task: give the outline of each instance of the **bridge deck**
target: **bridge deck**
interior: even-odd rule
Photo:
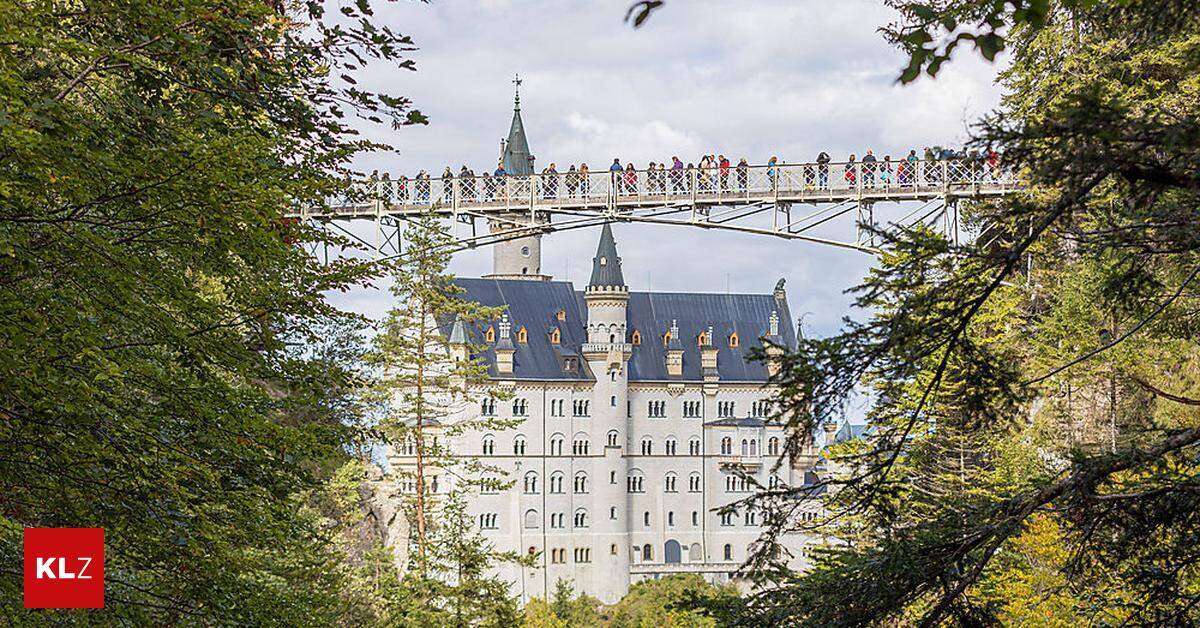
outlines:
[[[1021,188],[1013,173],[977,160],[957,159],[933,161],[817,164],[813,163],[681,170],[573,172],[517,176],[491,176],[374,180],[356,185],[344,198],[330,199],[325,206],[294,211],[294,217],[324,219],[409,215],[433,210],[443,214],[501,215],[506,213],[600,211],[613,215],[650,207],[679,206],[723,206],[788,203],[823,203],[925,200],[1005,195]]]

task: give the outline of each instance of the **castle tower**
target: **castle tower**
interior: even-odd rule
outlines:
[[[541,234],[535,234],[493,244],[493,272],[485,277],[503,279],[549,280],[549,276],[541,275]],[[500,161],[506,175],[527,176],[534,174],[534,158],[530,151],[520,112],[519,87],[520,77],[514,80],[518,88],[514,101],[514,113],[508,136],[503,145]],[[530,224],[532,219],[529,212],[504,214],[489,222],[490,232],[494,234]]]
[[[596,521],[595,547],[592,553],[616,559],[613,569],[595,575],[603,581],[605,587],[618,587],[622,591],[629,586],[630,532],[631,523],[626,480],[628,473],[624,451],[631,441],[628,414],[628,364],[633,348],[627,340],[627,310],[629,291],[624,281],[611,228],[606,222],[601,234],[590,280],[584,294],[587,310],[587,341],[581,349],[596,380],[593,399],[595,434],[605,439],[604,460],[597,464],[598,479],[594,504],[603,509]],[[616,508],[616,519],[611,518],[609,511]],[[611,555],[611,546],[616,546],[616,556]]]

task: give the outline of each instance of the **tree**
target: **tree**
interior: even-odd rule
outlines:
[[[19,615],[22,527],[100,526],[106,529],[106,622],[136,624],[217,623],[331,623],[343,602],[327,535],[303,512],[306,498],[365,438],[353,415],[357,375],[341,347],[321,346],[355,324],[322,296],[376,275],[374,265],[350,261],[321,266],[301,245],[345,244],[282,218],[287,207],[318,202],[341,187],[349,157],[374,146],[349,127],[347,116],[398,124],[423,121],[405,99],[355,87],[355,76],[368,61],[410,70],[411,41],[374,21],[368,2],[345,5],[330,17],[323,3],[182,0],[84,3],[0,2],[0,275],[0,552],[0,600],[6,615]],[[46,621],[92,623],[91,614],[61,610]]]
[[[411,555],[402,584],[408,597],[403,622],[414,625],[510,625],[517,621],[516,606],[506,584],[490,574],[497,562],[528,560],[513,554],[494,551],[468,513],[465,501],[471,492],[485,488],[502,489],[510,484],[500,469],[477,458],[458,456],[453,443],[463,434],[508,428],[514,421],[464,411],[484,398],[503,399],[508,395],[488,386],[488,364],[479,356],[484,347],[474,342],[476,326],[500,317],[504,308],[487,307],[466,300],[446,269],[450,261],[452,237],[432,212],[412,219],[404,235],[410,251],[395,268],[391,291],[395,304],[381,325],[370,360],[379,373],[372,390],[381,416],[378,427],[387,442],[412,460],[392,469],[396,481],[402,488],[403,508],[411,524]]]
[[[1003,75],[1007,94],[1001,109],[977,123],[972,150],[1000,152],[1003,166],[1019,172],[1031,192],[1002,201],[970,203],[964,214],[988,237],[958,245],[922,229],[878,235],[888,252],[856,291],[858,305],[871,314],[831,338],[806,340],[784,360],[782,409],[792,415],[793,449],[816,427],[839,416],[848,398],[863,384],[873,388],[872,438],[831,453],[845,474],[824,479],[830,513],[824,529],[835,537],[807,574],[792,574],[776,565],[774,544],[764,542],[751,565],[776,583],[751,599],[739,622],[857,625],[882,622],[980,625],[1049,610],[1058,621],[1190,624],[1200,620],[1196,553],[1196,462],[1200,441],[1195,280],[1200,271],[1200,243],[1194,226],[1200,181],[1195,165],[1200,147],[1200,7],[1191,2],[896,0],[900,19],[882,32],[910,55],[899,82],[935,75],[961,42],[972,42],[986,59],[1007,49],[1013,65]],[[799,525],[792,514],[812,490],[765,494],[757,500],[775,509],[768,541]],[[1045,606],[1020,608],[1015,596],[1035,582],[1047,586]],[[636,5],[652,12],[661,1]]]

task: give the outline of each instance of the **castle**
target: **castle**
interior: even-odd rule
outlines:
[[[536,567],[507,566],[502,574],[522,600],[551,595],[558,580],[571,580],[577,590],[612,604],[626,593],[631,583],[671,573],[696,573],[715,583],[730,581],[762,530],[763,515],[748,509],[720,515],[716,508],[748,497],[755,489],[747,477],[766,487],[809,484],[818,455],[813,446],[783,463],[785,428],[768,420],[775,390],[767,383],[775,363],[747,360],[757,346],[773,356],[797,343],[783,282],[764,294],[634,292],[627,287],[613,230],[606,223],[601,232],[588,284],[583,290],[541,274],[540,234],[494,245],[494,272],[484,277],[456,279],[467,300],[506,308],[503,316],[489,326],[468,329],[459,320],[441,326],[454,346],[481,345],[489,373],[488,389],[503,389],[512,396],[502,402],[488,397],[485,390],[461,411],[466,419],[481,415],[515,419],[516,426],[502,431],[464,434],[448,445],[455,455],[478,457],[506,473],[511,488],[471,496],[470,508],[486,538],[499,550],[537,555]],[[504,168],[510,174],[532,173],[532,162],[518,104],[504,152]],[[392,469],[404,470],[414,463],[409,451],[393,450],[388,455]],[[804,537],[787,539],[797,561],[803,561]]]

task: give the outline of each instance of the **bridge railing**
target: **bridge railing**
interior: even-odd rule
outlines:
[[[563,208],[694,202],[709,204],[779,199],[902,198],[906,195],[1007,193],[1019,187],[1015,174],[996,162],[967,158],[938,160],[812,163],[672,169],[566,172],[520,175],[431,178],[386,178],[358,183],[346,197],[329,200],[329,208],[336,213],[356,213],[381,205],[389,211],[419,211],[426,208],[482,210],[541,206]]]

